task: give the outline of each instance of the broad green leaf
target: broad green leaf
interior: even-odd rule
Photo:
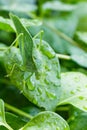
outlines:
[[[9,130],[14,130],[6,123],[5,116],[5,112],[4,107],[4,103],[0,98],[0,126],[4,126],[5,127]]]
[[[11,20],[10,19],[6,19],[2,17],[0,17],[0,29],[3,30],[7,31],[14,32],[15,28],[14,30],[14,26]]]
[[[58,100],[59,102],[60,94],[60,88],[61,90],[60,83],[60,69],[58,59],[56,56],[55,52],[53,50],[49,45],[49,44],[44,41],[43,40],[40,44],[40,40],[34,40],[34,44],[32,52],[32,55],[33,61],[37,69],[37,73],[36,71],[31,73],[31,69],[27,71],[23,71],[22,68],[22,56],[21,58],[20,50],[14,47],[10,48],[6,53],[4,58],[4,62],[8,75],[10,78],[13,84],[17,86],[30,101],[40,107],[44,107],[47,110],[54,110],[56,107]]]
[[[49,9],[59,11],[71,11],[75,9],[76,5],[66,4],[60,1],[52,1],[50,2],[50,1],[43,4],[43,9],[46,9],[44,10]]]
[[[36,5],[35,5],[31,3],[28,4],[27,2],[22,2],[16,1],[12,0],[14,1],[9,1],[7,4],[7,1],[5,5],[5,3],[0,6],[0,10],[3,10],[11,12],[16,12],[14,13],[20,12],[20,15],[23,14],[26,14],[32,11],[36,10]],[[21,7],[20,5],[21,3]],[[25,15],[25,16],[26,16],[27,15]]]
[[[22,117],[19,117],[11,113],[7,112],[5,114],[7,123],[15,130],[18,130],[19,128],[24,126],[27,122],[22,119]]]
[[[23,33],[23,36],[20,37],[19,40],[18,39],[20,49],[22,56],[24,67],[26,67],[26,69],[29,68],[27,69],[31,69],[31,71],[32,71],[36,70],[32,57],[32,52],[33,44],[33,40],[31,35],[28,31],[23,25],[17,16],[10,14],[12,15],[10,15],[14,24],[18,35],[21,33]]]
[[[81,66],[85,67],[86,69],[87,67],[87,53],[83,52],[83,54],[72,54],[71,57],[72,60]]]
[[[70,126],[70,130],[87,130],[87,113],[83,113],[77,116],[73,119],[71,120],[69,124]]]
[[[69,127],[66,121],[61,117],[57,114],[52,112],[46,111],[44,112],[39,113],[37,116],[36,116],[28,123],[22,128],[19,130],[69,130]]]
[[[23,42],[21,38],[19,42],[23,45],[20,45],[20,49],[15,48],[17,47],[12,47],[7,50],[3,59],[4,59],[4,63],[8,74],[13,84],[17,86],[30,101],[40,107],[42,107],[46,109],[47,110],[54,110],[56,107],[60,97],[60,88],[61,90],[60,83],[60,68],[58,58],[57,58],[55,53],[51,47],[50,48],[49,44],[44,41],[43,41],[36,39],[34,41],[28,31],[24,27],[16,16],[12,16],[13,21],[14,19],[15,26],[17,26],[17,31],[21,33],[23,31],[24,34],[22,38],[23,38],[24,41]],[[23,68],[22,63],[22,59],[23,57],[24,59],[26,55],[28,55],[26,59],[24,60],[29,63],[27,66],[28,66],[28,70],[26,69],[26,65],[25,66],[24,65],[25,69]],[[33,73],[31,70],[32,66],[31,61],[32,61],[36,68],[36,70],[33,69]],[[20,52],[22,48],[22,57],[20,53]]]
[[[78,32],[80,31],[76,32],[76,36],[77,36],[79,40],[83,42],[87,45],[87,32]]]
[[[26,80],[26,83],[28,87],[24,90],[26,93],[27,94],[28,94],[28,95],[26,96],[31,98],[32,102],[34,102],[40,106],[40,107],[44,107],[43,106],[48,110],[50,110],[55,109],[57,101],[59,100],[60,96],[60,69],[58,60],[55,53],[49,45],[49,44],[44,41],[43,40],[40,44],[40,40],[35,40],[34,43],[33,52],[32,57],[33,55],[33,59],[37,69],[38,73],[33,73],[30,78],[30,80]],[[30,96],[31,94],[33,98],[30,97]],[[28,90],[29,92],[29,94],[27,92]],[[32,91],[29,90],[34,90]]]
[[[67,73],[62,73],[61,76],[61,89],[62,89],[60,101],[58,104],[58,105],[67,104],[71,104],[80,109],[87,112],[87,76],[79,72],[65,72]]]

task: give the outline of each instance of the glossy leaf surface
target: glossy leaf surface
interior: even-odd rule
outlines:
[[[10,48],[6,53],[5,60],[5,64],[8,74],[11,73],[11,79],[12,81],[23,93],[30,101],[38,106],[43,107],[47,110],[53,110],[55,109],[60,97],[60,68],[58,58],[57,58],[55,53],[48,43],[39,39],[35,39],[33,40],[27,29],[24,27],[18,18],[19,17],[13,16],[12,17],[12,18],[14,22],[17,29],[18,34],[23,33],[23,37],[19,37],[22,39],[19,39],[20,49],[18,49],[15,47]],[[24,60],[24,62],[29,63],[27,66],[21,62]],[[33,64],[35,66],[32,66],[32,62]],[[20,53],[21,50],[21,55]]]
[[[61,86],[62,90],[61,99],[59,103],[59,105],[64,104],[71,104],[75,106],[76,107],[77,107],[82,110],[87,112],[87,76],[81,73],[77,72],[65,72],[67,73],[63,73],[61,76]]]
[[[69,127],[66,121],[57,114],[52,112],[46,111],[47,112],[42,112],[35,117],[27,124],[22,128],[19,130],[69,130]]]

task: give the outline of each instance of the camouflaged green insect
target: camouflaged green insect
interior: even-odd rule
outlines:
[[[18,87],[21,92],[33,103],[38,106],[41,107],[45,108],[47,110],[55,110],[56,107],[60,98],[60,88],[61,90],[60,83],[60,68],[58,58],[57,58],[55,53],[48,43],[42,40],[38,39],[33,39],[29,32],[24,26],[21,22],[19,18],[17,16],[10,14],[11,18],[15,26],[17,35],[18,35],[21,33],[24,35],[20,36],[18,40],[19,48],[15,47],[16,46],[11,47],[5,52],[4,61],[5,66],[7,71],[7,73],[11,80],[14,85]]]

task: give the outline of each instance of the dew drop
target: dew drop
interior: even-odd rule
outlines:
[[[74,91],[70,91],[71,94],[75,94],[75,92]]]
[[[42,101],[43,102],[45,102],[45,99],[42,95],[40,98]]]
[[[41,95],[42,94],[42,90],[39,86],[38,91]]]
[[[34,98],[33,101],[33,103],[37,105],[38,103],[36,98]]]
[[[35,89],[35,86],[34,86],[32,81],[30,81],[30,78],[27,82],[28,89],[32,91]]]
[[[81,100],[83,100],[85,98],[82,96],[77,97]]]
[[[49,80],[47,78],[44,80],[47,85],[49,85]]]
[[[29,85],[28,88],[30,90],[34,90],[35,89],[33,85]]]
[[[79,82],[79,78],[77,77],[76,77],[73,79],[77,82]]]
[[[79,87],[76,89],[79,93],[81,91]]]
[[[53,93],[46,91],[47,96],[51,99],[57,98],[56,97],[55,93]]]

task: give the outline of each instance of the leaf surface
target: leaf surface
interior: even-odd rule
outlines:
[[[70,130],[87,130],[87,113],[83,113],[79,115],[74,118],[74,120],[71,120],[69,124],[70,126]]]
[[[5,116],[5,112],[4,107],[4,103],[0,98],[0,126],[3,126],[10,130],[14,130],[6,123]]]
[[[69,127],[66,121],[61,117],[57,114],[52,112],[46,111],[47,112],[42,112],[36,116],[27,124],[22,128],[19,130],[69,130]]]
[[[83,52],[83,54],[72,54],[71,57],[72,60],[81,66],[87,68],[87,53]]]
[[[19,40],[19,43],[21,47],[19,49],[15,47],[10,48],[6,53],[4,63],[5,61],[5,65],[8,75],[10,72],[10,78],[13,84],[14,83],[21,91],[31,102],[40,107],[42,107],[46,109],[47,110],[55,110],[56,107],[60,97],[60,88],[61,90],[60,83],[60,67],[58,59],[55,53],[48,43],[39,39],[32,39],[32,38],[28,31],[22,24],[18,18],[19,17],[13,16],[12,17],[12,18],[14,22],[17,29],[17,32],[20,33],[23,31],[23,35],[22,39]],[[23,59],[29,64],[22,66],[22,59]],[[33,65],[35,66],[33,69]],[[21,55],[20,53],[21,50]],[[21,56],[22,54],[22,58]]]
[[[62,90],[61,95],[61,99],[59,103],[59,105],[66,104],[71,104],[80,109],[87,112],[87,76],[79,72],[68,72],[61,74],[61,88]]]

